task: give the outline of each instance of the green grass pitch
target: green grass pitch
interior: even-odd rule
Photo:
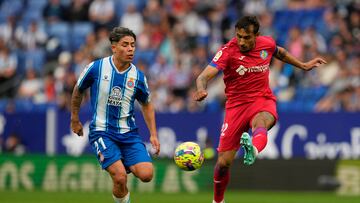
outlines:
[[[336,194],[327,192],[273,192],[235,191],[228,191],[226,194],[226,202],[229,203],[360,203],[360,196],[337,196]],[[96,192],[98,193],[74,192],[55,192],[53,193],[37,191],[27,192],[23,192],[0,191],[0,203],[81,203],[105,203],[107,202],[112,203],[113,201],[110,193]],[[131,193],[131,202],[134,203],[212,203],[212,192],[203,192],[195,194],[190,194],[186,193],[176,194],[146,193]]]

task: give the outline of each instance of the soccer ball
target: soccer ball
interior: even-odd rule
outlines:
[[[184,142],[177,147],[174,154],[174,160],[177,166],[183,170],[188,171],[192,171],[198,169],[202,166],[204,159],[203,153],[201,151],[200,147],[197,143],[193,142]]]

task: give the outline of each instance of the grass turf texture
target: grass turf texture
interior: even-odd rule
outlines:
[[[339,196],[334,193],[324,192],[273,192],[235,191],[228,191],[226,194],[226,202],[229,203],[305,203],[359,203],[360,196]],[[5,191],[0,191],[0,202],[3,203],[80,203],[105,203],[107,202],[112,203],[113,201],[110,193],[100,192],[95,193],[79,192],[47,192],[37,191],[27,192],[23,191],[19,192]],[[188,202],[205,203],[211,203],[212,199],[212,193],[203,192],[195,194],[190,194],[186,193],[174,194],[148,193],[131,193],[131,202],[136,203],[184,203]]]

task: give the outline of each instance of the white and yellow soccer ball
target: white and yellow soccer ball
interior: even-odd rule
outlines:
[[[177,166],[183,170],[187,171],[191,171],[199,169],[202,165],[204,161],[204,157],[200,147],[197,143],[193,142],[184,142],[177,146],[175,150],[174,156],[174,160]]]

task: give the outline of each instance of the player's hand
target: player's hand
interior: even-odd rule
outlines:
[[[206,90],[199,90],[195,92],[194,96],[194,100],[196,101],[200,101],[204,100],[207,96],[208,94]]]
[[[158,139],[157,136],[150,136],[150,143],[151,143],[153,148],[155,151],[154,155],[155,153],[155,155],[159,155],[160,151],[160,144]]]
[[[307,71],[314,69],[312,68],[316,68],[323,64],[326,64],[327,63],[324,59],[320,58],[315,58],[311,60],[304,64],[304,70],[308,70]]]
[[[83,127],[80,121],[78,120],[71,120],[71,128],[73,132],[79,136],[83,136]]]

